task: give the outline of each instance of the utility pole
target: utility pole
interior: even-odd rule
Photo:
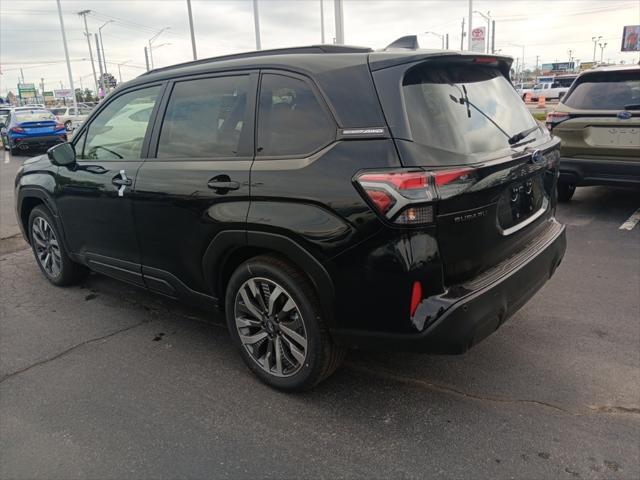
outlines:
[[[254,24],[255,32],[256,50],[261,50],[260,28],[259,17],[258,0],[253,0],[253,8]]]
[[[77,100],[76,98],[70,61],[69,56],[65,30],[60,0],[57,0],[57,4],[62,36],[65,56],[67,67],[70,86],[72,94],[73,104],[74,108],[75,108],[77,112]]]
[[[91,64],[96,91],[97,93],[98,87],[98,81],[96,75],[96,73],[93,56],[91,44],[91,38],[88,29],[86,16],[92,11],[90,10],[84,10],[79,12],[78,11],[78,15],[82,16],[84,21],[85,31],[84,33],[87,39],[88,47],[90,56],[90,60]]]
[[[325,36],[324,19],[324,15],[323,0],[320,0],[320,10],[321,30],[321,44],[325,44]]]
[[[344,25],[343,4],[343,0],[334,0],[335,17],[335,21],[336,39],[335,43],[339,45],[344,45],[345,41],[344,34]]]
[[[593,58],[593,62],[596,62],[596,48],[598,43],[602,38],[602,36],[596,37],[592,37],[592,42],[594,43]]]
[[[473,9],[472,0],[468,0],[469,11],[468,14],[469,19],[468,24],[468,31],[467,35],[468,45],[468,50],[471,51],[472,49],[472,30],[473,18],[472,20],[473,13]]]
[[[540,55],[536,55],[535,73],[535,75],[538,75],[539,56]]]
[[[569,49],[568,51],[569,59],[569,63],[571,62],[573,57],[572,56],[573,50]]]
[[[146,46],[144,48],[144,52],[146,67],[147,72],[151,71],[150,70],[149,61],[148,50]]]
[[[487,21],[486,42],[485,50],[487,54],[488,53],[490,52],[490,45],[489,41],[490,37],[491,23],[490,11],[488,11],[486,15],[479,11],[474,10],[473,13],[477,13],[481,16]]]
[[[103,28],[108,24],[113,22],[113,20],[106,21],[103,25],[98,28],[102,58],[102,62],[104,66],[104,72],[106,73],[108,70],[107,66],[105,53],[103,39],[101,33],[102,28]]]
[[[492,23],[491,32],[491,52],[492,54],[495,53],[495,20],[492,20],[491,23]]]
[[[465,28],[465,20],[464,16],[462,20],[461,33],[461,44],[460,49],[461,51],[464,50],[464,46]]]
[[[448,50],[449,48],[449,35],[447,32],[445,35],[445,49]]]
[[[187,0],[188,15],[189,19],[189,23],[191,39],[192,46],[193,60],[197,60],[196,44],[194,31],[193,20],[191,5],[191,0]]]
[[[41,77],[40,87],[41,89],[42,97],[42,101],[43,105],[45,103],[44,94],[44,78]]]
[[[97,47],[97,57],[99,66],[100,80],[100,85],[102,89],[103,95],[103,97],[106,93],[106,89],[105,86],[104,77],[101,60],[100,47],[98,43],[98,34],[95,34],[95,39]]]

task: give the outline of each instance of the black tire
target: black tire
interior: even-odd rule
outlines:
[[[285,391],[302,391],[310,389],[331,375],[338,367],[346,355],[346,349],[333,343],[323,318],[317,294],[308,279],[300,270],[281,258],[267,255],[252,258],[239,266],[232,275],[226,290],[225,307],[227,322],[232,341],[236,344],[245,363],[251,371],[269,386]],[[242,342],[240,336],[239,327],[236,321],[236,307],[242,308],[243,303],[240,291],[252,279],[262,283],[264,279],[282,289],[285,297],[294,301],[294,312],[300,311],[295,320],[302,323],[306,342],[305,357],[296,371],[289,376],[279,376],[266,370]],[[270,343],[263,348],[271,348],[271,341],[268,337],[263,340]],[[264,297],[263,288],[259,288],[259,296]],[[267,332],[266,328],[262,328],[258,333]],[[282,331],[274,335],[283,335]],[[282,342],[275,345],[286,345]],[[281,319],[281,324],[287,322]]]
[[[16,154],[17,153],[17,149],[13,146],[12,147],[11,143],[9,139],[8,148],[9,152],[12,156]]]
[[[72,131],[73,127],[72,123],[70,120],[66,122],[65,123],[64,125],[67,132]]]
[[[576,186],[568,183],[560,182],[557,184],[558,200],[561,202],[569,202],[574,194],[575,192]]]
[[[84,278],[88,274],[89,270],[85,267],[72,261],[69,257],[62,242],[60,233],[50,212],[45,206],[39,205],[34,208],[29,215],[28,226],[28,231],[30,243],[37,263],[45,277],[53,284],[57,286],[65,286],[77,283]],[[39,256],[39,249],[42,249],[42,244],[38,244],[38,235],[34,229],[34,225],[42,219],[45,221],[53,233],[53,238],[56,242],[57,246],[57,254],[59,261],[51,260],[58,268],[50,271],[45,267],[44,262]],[[53,243],[48,244],[50,257],[55,258]]]

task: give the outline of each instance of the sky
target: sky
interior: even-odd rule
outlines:
[[[585,62],[593,60],[594,44],[591,37],[602,37],[604,61],[634,63],[639,61],[639,53],[620,52],[623,25],[640,25],[640,0],[473,0],[473,9],[489,15],[496,21],[495,43],[501,53],[522,59],[524,46],[525,66],[533,69],[537,56],[540,63],[569,60],[569,50],[572,58]],[[86,17],[89,31],[93,34],[107,21],[113,20],[101,29],[107,65],[111,73],[119,79],[118,64],[123,82],[145,72],[144,48],[151,37],[166,28],[153,43],[153,61],[156,68],[192,60],[186,0],[61,0],[75,87],[93,88],[93,78],[83,20],[77,13],[82,10],[91,10]],[[26,83],[39,84],[44,77],[45,91],[69,86],[59,19],[55,0],[0,1],[0,95],[16,90],[21,68]],[[440,35],[449,34],[450,49],[460,49],[462,19],[468,22],[468,0],[343,0],[345,44],[383,48],[402,35],[417,34],[423,48],[440,48],[441,39],[427,30]],[[198,58],[256,50],[252,0],[191,0]],[[321,0],[258,0],[262,49],[315,44],[321,43]],[[323,0],[325,26],[325,43],[332,43],[335,33],[333,0]],[[477,13],[472,16],[474,26],[486,26],[486,20]],[[92,36],[93,55],[96,60],[95,44]],[[595,56],[601,58],[599,46]]]

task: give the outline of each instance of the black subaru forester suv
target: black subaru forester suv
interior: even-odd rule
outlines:
[[[310,388],[334,372],[349,347],[460,354],[497,329],[548,280],[562,259],[566,244],[564,228],[555,218],[559,142],[535,122],[508,80],[511,58],[441,51],[383,51],[337,46],[314,46],[219,57],[154,70],[120,87],[96,109],[70,142],[51,148],[46,155],[26,161],[16,179],[16,211],[24,233],[46,278],[55,285],[71,285],[93,270],[170,297],[225,311],[231,337],[249,368],[265,382],[284,391]]]

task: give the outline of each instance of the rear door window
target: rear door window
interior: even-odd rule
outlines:
[[[262,75],[260,94],[258,119],[257,156],[306,156],[326,146],[335,139],[336,127],[328,112],[315,94],[311,86],[305,80],[271,73]]]
[[[622,110],[626,107],[640,106],[640,69],[626,72],[601,72],[585,75],[577,80],[573,88],[565,98],[563,103],[571,108],[587,110]]]
[[[510,136],[536,126],[536,122],[519,96],[505,77],[495,68],[476,66],[445,65],[441,66],[420,66],[409,71],[405,76],[403,83],[404,102],[409,121],[413,141],[431,148],[461,154],[461,160],[467,155],[494,152],[510,147],[508,140]],[[534,131],[527,139],[542,135],[540,131]]]
[[[235,75],[237,76],[219,77],[182,81],[175,84],[166,111],[160,135],[157,153],[158,158],[184,157],[188,158],[219,157],[233,157],[238,155],[241,135],[249,122],[247,100],[249,81],[249,75]]]

